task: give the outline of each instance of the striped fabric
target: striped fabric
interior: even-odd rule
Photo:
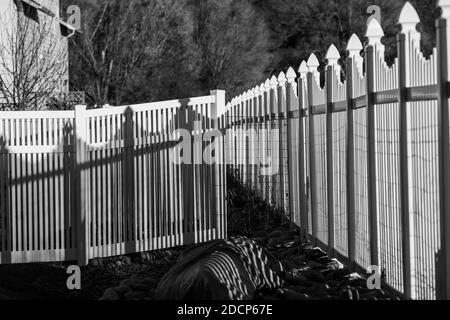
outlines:
[[[253,241],[249,239],[241,237],[237,237],[226,240],[223,248],[230,249],[240,258],[236,263],[236,258],[225,250],[219,250],[211,254],[210,258],[205,262],[204,267],[212,273],[228,291],[229,298],[232,300],[245,300],[251,298],[256,290],[267,289],[274,289],[282,286],[285,283],[279,275],[284,271],[281,263],[274,258],[267,255],[264,249]]]
[[[252,300],[258,290],[269,290],[278,288],[284,285],[283,277],[284,271],[282,264],[262,247],[252,240],[242,237],[236,237],[226,240],[219,240],[206,244],[196,246],[186,251],[178,264],[167,273],[159,283],[156,293],[156,298],[161,300]]]

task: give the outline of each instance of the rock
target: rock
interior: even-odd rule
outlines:
[[[364,279],[357,273],[352,273],[344,277],[349,281],[352,281]]]
[[[308,253],[306,255],[309,260],[316,260],[325,256],[328,256],[328,254],[324,252],[324,251],[319,248],[314,248],[313,250]]]
[[[146,262],[148,261],[147,254],[146,252],[143,252],[139,254],[140,259],[142,262]]]
[[[130,265],[131,263],[131,257],[127,256],[123,256],[122,258],[122,262],[126,265]]]
[[[104,293],[100,300],[120,300],[120,297],[118,293],[113,289],[107,289]]]
[[[94,267],[98,267],[100,264],[100,263],[99,259],[94,259],[90,260],[89,264]]]
[[[328,263],[327,268],[330,270],[335,271],[342,270],[344,269],[344,265],[336,259],[332,259],[330,263]]]
[[[127,300],[142,300],[146,297],[146,293],[144,292],[139,291],[135,291],[133,292],[129,292],[124,295],[124,298]]]

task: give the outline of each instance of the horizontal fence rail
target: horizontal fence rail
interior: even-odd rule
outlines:
[[[346,260],[351,268],[367,270],[372,266],[378,267],[386,284],[411,299],[450,299],[450,136],[449,125],[450,71],[448,46],[450,39],[450,1],[440,1],[444,14],[438,22],[438,45],[430,57],[425,58],[420,50],[421,34],[415,29],[420,20],[411,3],[404,5],[399,22],[403,28],[398,37],[398,55],[393,65],[386,65],[384,54],[385,48],[381,41],[384,33],[378,21],[372,18],[367,30],[368,43],[365,48],[355,34],[349,40],[347,49],[349,53],[343,70],[339,51],[332,44],[326,56],[328,63],[322,76],[318,70],[320,63],[314,54],[300,65],[297,73],[292,68],[233,99],[226,106],[226,126],[231,136],[227,158],[232,159],[228,169],[238,170],[244,183],[256,190],[267,200],[285,210],[292,221],[300,226],[304,237],[329,250],[330,254]],[[267,173],[267,163],[273,163],[276,156],[277,170]],[[364,58],[359,54],[364,49]]]
[[[74,111],[0,112],[0,263],[21,263],[77,260],[83,265],[93,258],[113,256],[167,248],[217,239],[226,237],[226,179],[223,159],[211,164],[202,161],[181,163],[178,145],[180,141],[173,133],[179,129],[187,129],[191,138],[191,148],[200,152],[213,141],[207,137],[208,132],[221,127],[220,112],[225,107],[225,92],[216,90],[209,96],[129,106],[87,110],[85,106],[77,106]],[[223,150],[218,149],[216,157],[223,157]]]

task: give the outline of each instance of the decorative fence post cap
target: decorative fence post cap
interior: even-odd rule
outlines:
[[[261,83],[259,87],[259,90],[261,94],[265,92],[266,92],[266,90],[265,83]]]
[[[420,23],[420,19],[418,14],[416,10],[410,2],[406,2],[401,11],[398,23],[402,25],[402,32],[407,32],[411,31],[413,32],[417,32],[416,27],[417,24]]]
[[[363,49],[364,48],[362,43],[358,36],[355,34],[353,34],[349,40],[349,41],[346,48],[349,53],[350,57],[360,56],[360,53]]]
[[[328,64],[329,66],[338,65],[338,62],[340,58],[340,54],[339,51],[333,43],[329,48],[326,55],[326,59],[328,60]]]
[[[313,72],[317,72],[317,70],[320,65],[319,61],[314,53],[312,53],[309,58],[307,63],[310,70],[311,71]]]
[[[306,61],[303,60],[300,65],[298,71],[302,77],[306,76],[307,74],[310,70]]]
[[[289,83],[293,83],[295,80],[297,76],[296,72],[295,71],[292,67],[290,67],[287,72],[286,76]]]
[[[383,38],[385,34],[380,24],[377,19],[372,19],[368,26],[366,34],[366,36],[369,40],[369,45],[380,44],[381,44],[381,38]]]
[[[279,85],[280,86],[284,86],[286,84],[287,80],[287,78],[284,72],[282,70],[279,75],[277,80]]]
[[[258,85],[253,89],[254,96],[256,96],[256,97],[260,95],[261,91],[260,93],[260,89]]]
[[[268,78],[264,84],[264,86],[267,92],[268,91],[271,89],[270,81]]]
[[[247,93],[247,97],[251,99],[254,98],[254,89],[250,89]]]
[[[272,76],[272,78],[271,78],[269,83],[270,89],[276,89],[278,85],[278,82],[277,77],[274,76],[276,75]]]

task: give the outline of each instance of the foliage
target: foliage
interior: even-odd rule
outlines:
[[[397,23],[400,12],[406,0],[207,0],[62,0],[62,7],[77,3],[82,9],[82,33],[73,38],[71,49],[71,70],[73,90],[86,91],[90,104],[127,104],[208,94],[211,89],[219,88],[227,90],[229,98],[260,83],[268,77],[291,66],[296,67],[314,51],[324,66],[326,62],[324,57],[329,46],[334,43],[345,58],[347,41],[354,32],[363,40],[369,15],[366,9],[371,5],[378,5],[381,9],[382,24],[386,35],[383,41],[387,47],[386,54],[388,62],[392,62],[396,56],[396,37],[400,29]],[[439,15],[435,0],[412,0],[423,22],[417,27],[422,33],[422,47],[427,56],[435,45],[435,20]]]
[[[271,231],[287,222],[284,211],[271,205],[255,192],[243,185],[237,172],[230,172],[227,177],[228,201],[228,234],[231,236],[235,235],[253,237],[257,231]]]
[[[264,47],[268,42],[263,22],[247,0],[213,0],[205,1],[175,0],[132,0],[128,1],[112,0],[78,0],[74,2],[82,8],[82,33],[73,38],[71,45],[71,69],[73,90],[86,92],[91,104],[102,105],[108,103],[113,105],[136,103],[157,100],[207,94],[211,89],[232,87],[241,90],[251,81],[260,78],[268,61],[267,51]]]
[[[285,70],[290,66],[298,66],[301,60],[306,60],[311,53],[315,53],[321,60],[322,64],[325,64],[325,55],[329,46],[334,43],[341,52],[341,56],[346,58],[346,50],[347,42],[354,32],[363,40],[365,35],[367,21],[370,16],[367,12],[368,6],[377,5],[381,8],[381,22],[385,32],[383,42],[387,45],[386,56],[388,62],[392,62],[396,55],[396,37],[399,31],[398,20],[401,10],[406,0],[302,0],[298,1],[284,0],[253,0],[254,4],[264,12],[272,34],[271,40],[273,45],[272,50],[276,53],[272,62],[273,73]],[[436,5],[436,0],[412,0],[412,4],[417,9],[422,21],[418,28],[422,33],[422,47],[426,54],[430,54],[435,43],[435,20],[439,15]]]

